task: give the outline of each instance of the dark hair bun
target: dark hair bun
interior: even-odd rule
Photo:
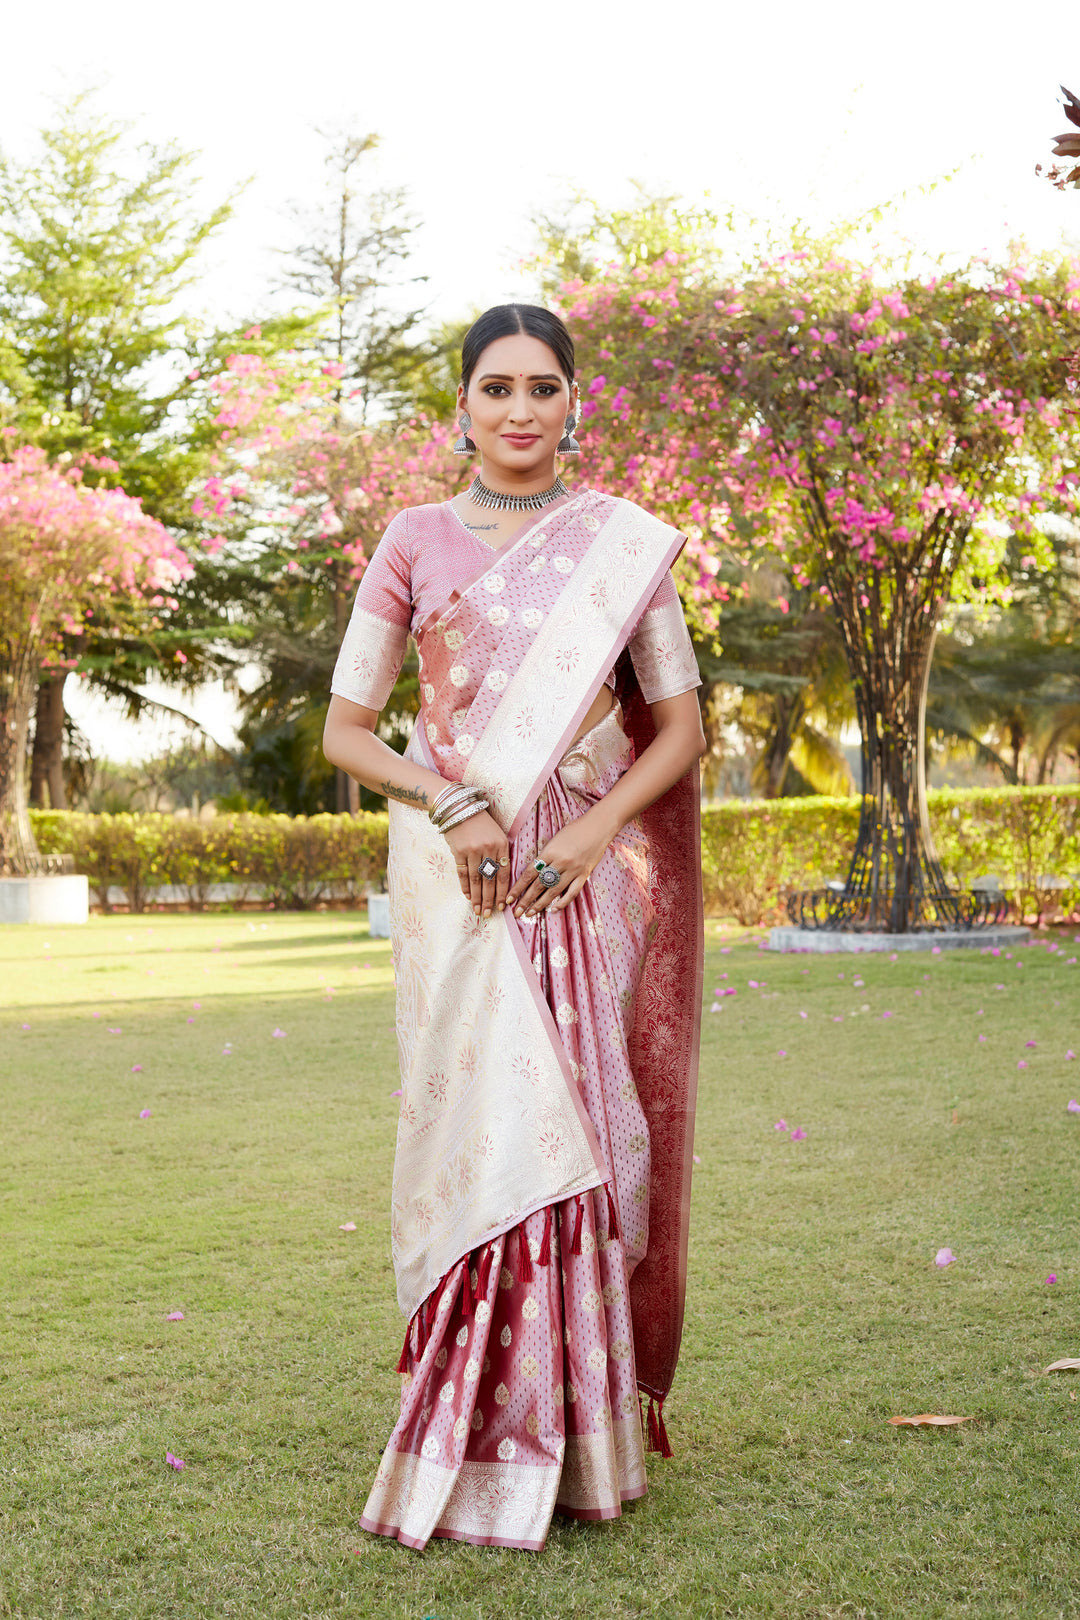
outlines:
[[[524,333],[540,340],[553,351],[569,384],[575,381],[575,353],[573,340],[566,326],[558,316],[543,307],[524,304],[507,304],[490,308],[476,320],[465,335],[462,346],[461,382],[466,391],[481,354],[491,343],[505,336]]]

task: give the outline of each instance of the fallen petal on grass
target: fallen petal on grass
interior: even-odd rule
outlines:
[[[806,1140],[807,1133],[801,1128],[797,1127],[792,1133],[791,1139],[794,1141]]]
[[[940,1248],[935,1257],[935,1264],[940,1267],[945,1267],[954,1262],[957,1258],[953,1253],[949,1247]]]
[[[1070,1061],[1075,1059],[1075,1053],[1071,1049],[1067,1049],[1065,1055],[1065,1060]]]
[[[182,1311],[177,1310],[170,1313],[166,1316],[166,1321],[181,1321],[185,1319],[184,1314]]]
[[[356,1222],[347,1222],[339,1225],[339,1230],[346,1232],[353,1232],[357,1230]]]
[[[1067,1105],[1067,1111],[1074,1113],[1080,1113],[1080,1102],[1075,1099],[1070,1099]]]
[[[1045,1280],[1045,1285],[1051,1285],[1056,1284],[1057,1280],[1056,1274],[1050,1273]]]
[[[1049,1365],[1044,1370],[1047,1374],[1058,1371],[1080,1371],[1080,1358],[1063,1358]]]
[[[903,1416],[892,1417],[887,1420],[892,1426],[931,1426],[936,1427],[953,1426],[974,1420],[970,1417],[964,1417],[951,1415],[921,1414],[916,1416],[907,1417]]]
[[[787,1122],[781,1118],[774,1124],[774,1130],[779,1131],[785,1131],[789,1129]]]
[[[171,1451],[167,1451],[166,1456],[167,1465],[178,1471],[183,1469],[186,1465],[184,1461],[174,1455]]]
[[[286,1038],[288,1033],[283,1030],[284,1029],[276,1028],[272,1031],[272,1038]]]
[[[145,1108],[140,1111],[139,1118],[144,1119],[152,1117],[152,1112],[149,1108]]]
[[[1026,1070],[1028,1066],[1027,1060],[1022,1059],[1018,1061],[1017,1066],[1018,1070]]]
[[[142,1064],[133,1064],[131,1072],[136,1073],[142,1072],[143,1068]]]

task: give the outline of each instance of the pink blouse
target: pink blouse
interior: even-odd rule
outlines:
[[[449,502],[406,508],[392,519],[361,578],[332,680],[332,693],[377,712],[384,707],[400,673],[410,632],[415,638],[426,620],[444,610],[453,594],[476,576],[478,557],[497,552],[468,529]],[[628,643],[637,679],[647,702],[654,703],[698,687],[701,681],[674,580],[669,570],[640,617]],[[614,686],[614,670],[606,678],[607,685]]]

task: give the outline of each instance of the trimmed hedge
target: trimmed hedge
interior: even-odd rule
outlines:
[[[303,818],[223,814],[204,822],[159,814],[90,815],[39,810],[31,815],[42,853],[71,853],[78,871],[88,874],[99,907],[109,910],[109,888],[122,889],[132,912],[145,909],[150,889],[175,885],[195,911],[210,903],[213,885],[231,883],[234,903],[256,900],[279,908],[307,909],[329,898],[358,901],[369,884],[380,885],[387,865],[386,813]],[[950,883],[967,889],[977,877],[995,876],[1008,894],[1013,916],[1072,915],[1080,906],[1080,786],[937,791],[930,794],[930,817],[940,857]],[[703,812],[702,853],[706,911],[713,915],[731,915],[747,927],[782,918],[787,895],[799,889],[819,888],[846,873],[858,822],[859,799],[805,798],[726,803]]]
[[[193,911],[206,908],[214,885],[233,884],[233,904],[255,899],[279,909],[309,909],[329,897],[357,901],[369,885],[381,886],[387,862],[387,814],[369,813],[356,817],[325,814],[308,818],[280,815],[220,814],[206,822],[157,813],[101,815],[36,810],[31,818],[42,853],[71,853],[78,872],[86,874],[101,910],[110,910],[109,888],[120,887],[132,912],[144,911],[150,890],[168,884],[179,888]]]
[[[1063,787],[937,790],[928,794],[930,819],[938,854],[950,885],[967,890],[978,877],[996,877],[1008,896],[1012,916],[1071,915],[1080,905],[1080,786]],[[715,915],[732,915],[747,926],[786,918],[784,903],[791,892],[822,888],[831,880],[845,877],[854,844],[859,816],[859,798],[804,797],[769,801],[731,802],[703,812],[702,854],[706,912]]]

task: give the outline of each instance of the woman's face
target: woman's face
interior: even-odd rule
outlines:
[[[458,410],[467,410],[473,422],[469,432],[488,470],[523,477],[542,475],[549,483],[553,480],[557,445],[564,435],[566,416],[576,410],[577,386],[570,387],[553,351],[542,340],[519,332],[495,340],[484,349],[470,379],[467,393],[459,388]]]

